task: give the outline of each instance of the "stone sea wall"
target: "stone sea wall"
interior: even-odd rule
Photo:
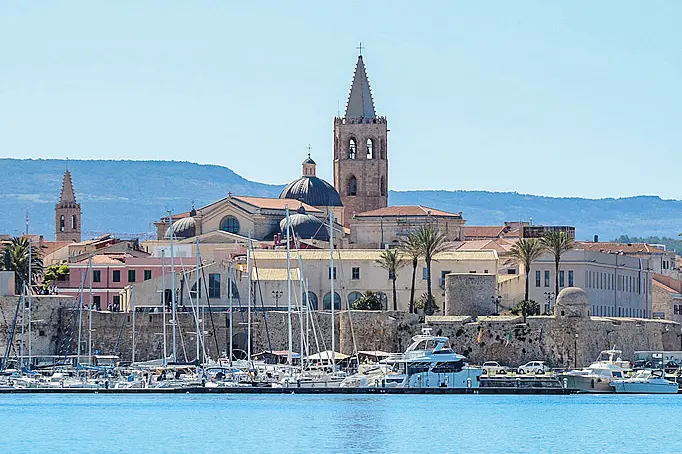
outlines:
[[[480,317],[473,323],[470,317],[440,316],[423,318],[402,312],[344,311],[335,314],[336,350],[351,355],[356,344],[358,350],[403,351],[426,322],[434,334],[448,336],[455,350],[467,356],[474,364],[493,359],[512,366],[533,360],[543,360],[555,367],[569,367],[585,365],[594,360],[600,351],[614,346],[624,351],[624,358],[631,359],[635,350],[681,350],[680,324],[664,321],[591,317],[559,317],[545,316],[529,317],[525,325],[520,317]],[[163,350],[163,314],[93,312],[93,351],[108,355],[116,351],[123,360],[132,360],[133,318],[135,323],[135,359],[139,361],[161,357]],[[73,355],[77,349],[77,313],[73,309],[73,297],[33,297],[33,312],[32,349],[35,356],[63,354],[67,345]],[[288,345],[288,315],[284,312],[269,312],[264,320],[262,313],[253,313],[253,351],[286,350]],[[205,316],[202,329],[207,333],[205,347],[212,357],[228,349],[230,316],[223,312]],[[320,312],[313,314],[315,322],[303,322],[303,330],[309,329],[312,351],[331,349],[331,313]],[[179,313],[178,318],[178,357],[192,360],[195,355],[195,322],[191,313]],[[7,324],[11,326],[18,301],[17,297],[0,297],[0,306],[7,321],[0,330],[0,348],[5,351],[8,332]],[[247,314],[234,313],[233,340],[235,348],[246,349],[245,323]],[[294,350],[299,350],[301,323],[294,313],[292,333]],[[87,353],[87,330],[88,314],[84,310],[81,352]],[[169,316],[167,321],[168,353],[171,351],[171,329]],[[20,323],[14,341],[14,350],[19,351]]]

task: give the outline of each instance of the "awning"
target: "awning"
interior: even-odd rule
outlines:
[[[332,361],[332,351],[328,350],[319,353],[307,356],[307,359],[311,361]],[[335,352],[333,356],[336,361],[341,361],[350,358],[350,356],[339,352]]]

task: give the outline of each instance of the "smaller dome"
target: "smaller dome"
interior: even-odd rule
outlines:
[[[310,154],[309,154],[306,160],[304,160],[302,164],[307,164],[316,165],[315,161],[310,157]]]
[[[323,241],[329,241],[329,233],[327,228],[321,220],[314,216],[306,213],[304,208],[302,206],[296,211],[298,212],[289,215],[290,226],[292,230],[291,234],[300,239],[309,239]],[[286,238],[287,219],[285,218],[280,221],[280,230],[284,239]]]
[[[184,239],[192,237],[196,235],[196,222],[194,217],[185,217],[173,222],[173,234],[174,238]],[[164,238],[169,239],[170,237],[170,226],[166,231]]]
[[[343,206],[339,194],[334,187],[325,181],[315,176],[304,176],[292,182],[281,191],[279,198],[286,198],[295,199],[312,206]]]

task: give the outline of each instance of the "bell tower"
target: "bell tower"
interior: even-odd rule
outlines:
[[[347,104],[344,116],[334,118],[334,158],[333,165],[334,187],[340,195],[344,207],[343,224],[348,226],[354,214],[386,207],[388,199],[387,121],[385,117],[376,116],[375,109],[362,55],[361,53],[358,58]]]
[[[55,208],[55,241],[66,241],[81,242],[81,211],[80,204],[76,202],[70,171],[67,169],[64,174],[60,199]]]

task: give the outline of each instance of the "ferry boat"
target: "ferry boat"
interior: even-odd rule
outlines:
[[[466,361],[466,357],[458,354],[450,347],[448,337],[432,335],[430,327],[424,327],[421,334],[413,337],[413,342],[404,353],[392,356],[379,362],[389,370],[382,377],[374,376],[368,381],[356,375],[348,378],[341,387],[361,386],[393,388],[479,388],[483,369],[469,366]]]

